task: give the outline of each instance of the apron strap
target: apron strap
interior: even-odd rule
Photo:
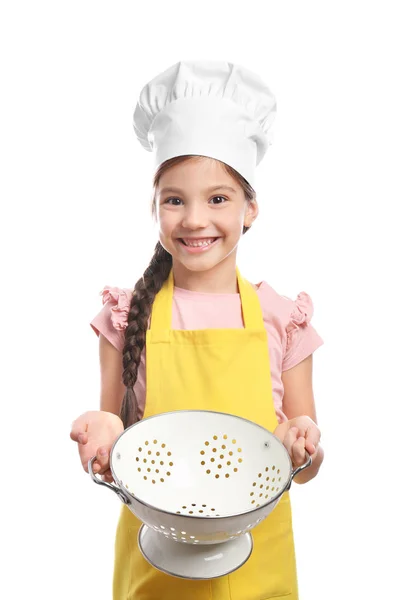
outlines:
[[[172,312],[174,285],[174,278],[173,269],[171,269],[169,276],[156,296],[152,308],[150,328],[153,331],[160,331],[172,329]],[[258,296],[256,292],[250,283],[242,277],[237,267],[236,270],[241,303],[245,329],[264,329],[264,324],[262,311]]]

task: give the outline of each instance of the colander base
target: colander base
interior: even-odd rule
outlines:
[[[139,530],[138,541],[140,550],[146,560],[155,568],[167,574],[184,579],[212,579],[226,575],[240,568],[250,557],[253,547],[252,535],[248,532],[232,540],[211,545],[195,545],[178,542],[171,539],[143,524]]]

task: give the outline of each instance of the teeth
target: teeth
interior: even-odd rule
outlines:
[[[195,247],[201,247],[210,245],[215,239],[216,238],[210,238],[206,240],[195,241],[191,241],[183,239],[184,243],[188,246]]]

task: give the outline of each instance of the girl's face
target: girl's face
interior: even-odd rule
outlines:
[[[172,256],[174,265],[178,263],[190,271],[205,271],[213,268],[228,257],[235,264],[237,248],[244,226],[249,227],[258,214],[258,207],[255,200],[250,202],[246,200],[242,189],[231,176],[225,172],[220,162],[209,158],[203,158],[199,160],[191,160],[172,167],[161,176],[155,197],[155,211],[159,228],[159,238],[162,245]]]

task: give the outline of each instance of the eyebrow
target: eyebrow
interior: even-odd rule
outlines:
[[[227,190],[234,193],[236,192],[236,189],[226,185],[217,185],[206,189],[205,191],[208,192],[212,192],[218,190]],[[169,192],[181,193],[182,195],[183,191],[183,190],[179,188],[175,187],[166,187],[162,189],[161,189],[159,193],[162,194]]]

